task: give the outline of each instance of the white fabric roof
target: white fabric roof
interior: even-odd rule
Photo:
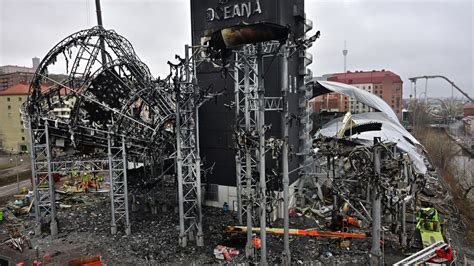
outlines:
[[[359,125],[376,122],[383,124],[381,130],[367,131],[356,134],[352,136],[352,141],[362,143],[373,142],[374,137],[380,137],[382,141],[388,141],[397,143],[397,148],[407,153],[411,158],[417,172],[426,173],[427,170],[424,161],[424,156],[422,153],[422,147],[418,140],[411,135],[400,123],[395,113],[385,101],[375,95],[350,85],[328,81],[316,81],[322,86],[328,90],[349,96],[360,102],[380,111],[381,112],[373,112],[357,114],[352,114],[352,120]],[[333,120],[324,125],[316,134],[317,137],[319,134],[330,137],[335,137],[339,129],[343,128],[343,116]]]
[[[362,143],[373,142],[374,137],[380,137],[382,141],[396,142],[397,148],[408,154],[414,165],[417,172],[426,173],[427,169],[424,163],[424,156],[418,142],[411,134],[398,124],[393,122],[387,115],[381,112],[371,112],[369,113],[353,114],[351,119],[359,125],[376,122],[382,123],[382,127],[380,131],[375,130],[373,131],[366,131],[352,136],[352,141]],[[316,136],[321,135],[329,137],[335,137],[338,131],[343,125],[342,121],[344,117],[339,117],[325,124],[316,134]]]
[[[355,99],[360,102],[378,110],[379,111],[385,113],[389,117],[395,122],[399,124],[398,118],[393,110],[384,100],[377,96],[373,94],[353,86],[337,82],[328,81],[324,81],[316,80],[320,85],[331,91],[346,95]]]

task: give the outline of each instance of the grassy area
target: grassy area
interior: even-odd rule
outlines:
[[[7,162],[9,163],[1,164],[0,165],[0,170],[8,169],[11,168],[15,167],[15,163],[13,162]]]
[[[17,181],[17,177],[16,174],[13,174],[13,175],[2,177],[0,179],[0,186],[3,186],[14,183]],[[31,175],[31,171],[24,171],[26,172],[21,172],[19,173],[19,177],[20,181],[30,179]]]

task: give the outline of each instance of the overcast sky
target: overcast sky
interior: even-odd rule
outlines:
[[[474,98],[474,60],[473,47],[474,43],[473,22],[474,6],[472,0],[446,0],[442,1],[364,0],[306,0],[306,12],[309,19],[313,20],[314,30],[321,30],[321,37],[310,51],[315,59],[310,67],[316,76],[343,71],[343,61],[342,50],[347,40],[348,70],[374,70],[387,69],[399,74],[404,82],[404,94],[406,98],[410,93],[409,77],[424,75],[441,74],[448,77]],[[95,8],[95,0],[0,0],[0,65],[31,65],[31,58],[35,56],[42,58],[57,42],[76,31],[96,25]],[[189,0],[102,0],[103,19],[105,28],[114,30],[130,40],[140,58],[148,65],[155,76],[165,75],[168,71],[167,61],[174,58],[175,53],[183,54],[183,45],[190,42],[190,17]],[[442,81],[430,80],[428,84],[428,95],[438,97],[451,95],[451,86]],[[424,81],[419,81],[418,86],[424,88]]]

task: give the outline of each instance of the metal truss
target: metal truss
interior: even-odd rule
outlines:
[[[201,53],[199,48],[194,49],[186,44],[185,49],[185,59],[181,61],[179,65],[171,65],[175,72],[173,83],[175,89],[177,105],[175,131],[176,132],[178,193],[179,207],[179,241],[181,246],[187,246],[187,240],[193,240],[196,235],[197,246],[204,246],[202,226],[202,209],[201,186],[201,163],[199,151],[199,124],[198,109],[201,103],[201,92],[197,86],[196,74],[196,67]]]
[[[283,111],[283,106],[284,102],[283,102],[281,97],[265,97],[265,111]]]
[[[105,172],[109,170],[109,161],[105,159],[103,160],[94,160],[72,161],[51,161],[51,168],[53,173],[66,173],[74,171],[79,172]]]
[[[242,49],[235,52],[234,75],[235,114],[236,168],[237,197],[238,205],[238,215],[239,223],[243,225],[245,216],[247,229],[246,257],[253,257],[252,236],[252,229],[253,225],[261,227],[260,235],[262,240],[261,262],[266,263],[266,221],[267,205],[271,203],[267,200],[266,189],[267,183],[265,169],[265,155],[267,151],[265,136],[266,127],[265,122],[265,112],[272,111],[283,111],[284,102],[281,97],[265,97],[265,88],[263,82],[263,57],[278,56],[280,46],[279,42],[269,42],[253,45],[247,45]]]
[[[236,127],[235,125],[237,146],[235,161],[236,159],[236,173],[239,223],[243,225],[243,219],[249,211],[252,213],[253,204],[258,201],[252,197],[256,197],[256,173],[258,173],[258,167],[257,163],[258,157],[257,133],[258,105],[257,106],[258,98],[257,92],[258,88],[257,57],[251,57],[250,49],[245,49],[235,52],[234,79],[235,81],[235,90],[234,88],[235,97]],[[256,220],[253,213],[251,214],[252,220]]]
[[[115,146],[109,134],[108,141],[108,157],[109,167],[110,187],[111,209],[112,214],[111,223],[111,233],[116,235],[118,224],[123,223],[127,235],[130,235],[131,231],[129,215],[128,190],[127,181],[127,165],[128,165],[126,149],[125,136]]]
[[[35,74],[30,87],[30,95],[23,112],[33,118],[33,124],[38,118],[52,120],[62,125],[54,130],[64,136],[67,141],[67,146],[71,146],[77,149],[95,149],[97,140],[103,147],[107,147],[107,135],[110,131],[113,135],[126,135],[131,145],[130,150],[132,154],[137,147],[141,150],[145,149],[156,150],[162,150],[163,145],[170,142],[171,138],[167,137],[163,129],[175,115],[175,105],[171,92],[163,81],[154,79],[148,68],[138,57],[129,41],[112,30],[106,30],[101,27],[94,27],[90,29],[80,31],[68,36],[51,49],[41,62]],[[53,80],[48,74],[47,68],[59,60],[63,60],[67,75],[63,81]],[[47,88],[42,87],[45,82],[53,84]],[[57,114],[65,110],[68,114]],[[107,133],[92,135],[101,131]]]
[[[42,224],[46,222],[47,215],[50,219],[51,236],[57,235],[58,231],[56,217],[55,196],[54,179],[52,174],[51,161],[51,154],[49,128],[46,122],[43,127],[33,128],[30,123],[31,152],[30,154],[32,165],[32,170],[35,213],[35,234],[40,235]]]
[[[116,148],[109,145],[110,155],[108,159],[70,160],[66,159],[54,158],[52,151],[53,146],[51,142],[54,138],[51,133],[53,128],[47,120],[35,123],[36,127],[30,122],[28,127],[30,132],[31,142],[31,153],[33,184],[35,215],[35,234],[40,235],[41,231],[42,225],[50,221],[50,230],[52,236],[56,236],[58,232],[57,221],[57,212],[55,204],[55,184],[53,174],[67,174],[77,172],[87,172],[91,173],[104,172],[109,172],[110,180],[111,184],[110,188],[112,212],[112,232],[116,234],[116,225],[120,222],[124,222],[126,234],[130,234],[130,225],[128,215],[128,204],[126,172],[127,159],[125,151],[125,145],[123,136],[121,144]]]

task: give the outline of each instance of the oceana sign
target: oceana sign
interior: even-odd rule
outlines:
[[[260,0],[256,0],[233,3],[235,1],[229,0],[219,0],[219,5],[215,8],[207,8],[206,13],[207,21],[217,21],[226,20],[234,18],[249,18],[253,15],[260,14],[262,13],[261,5],[260,4]]]

